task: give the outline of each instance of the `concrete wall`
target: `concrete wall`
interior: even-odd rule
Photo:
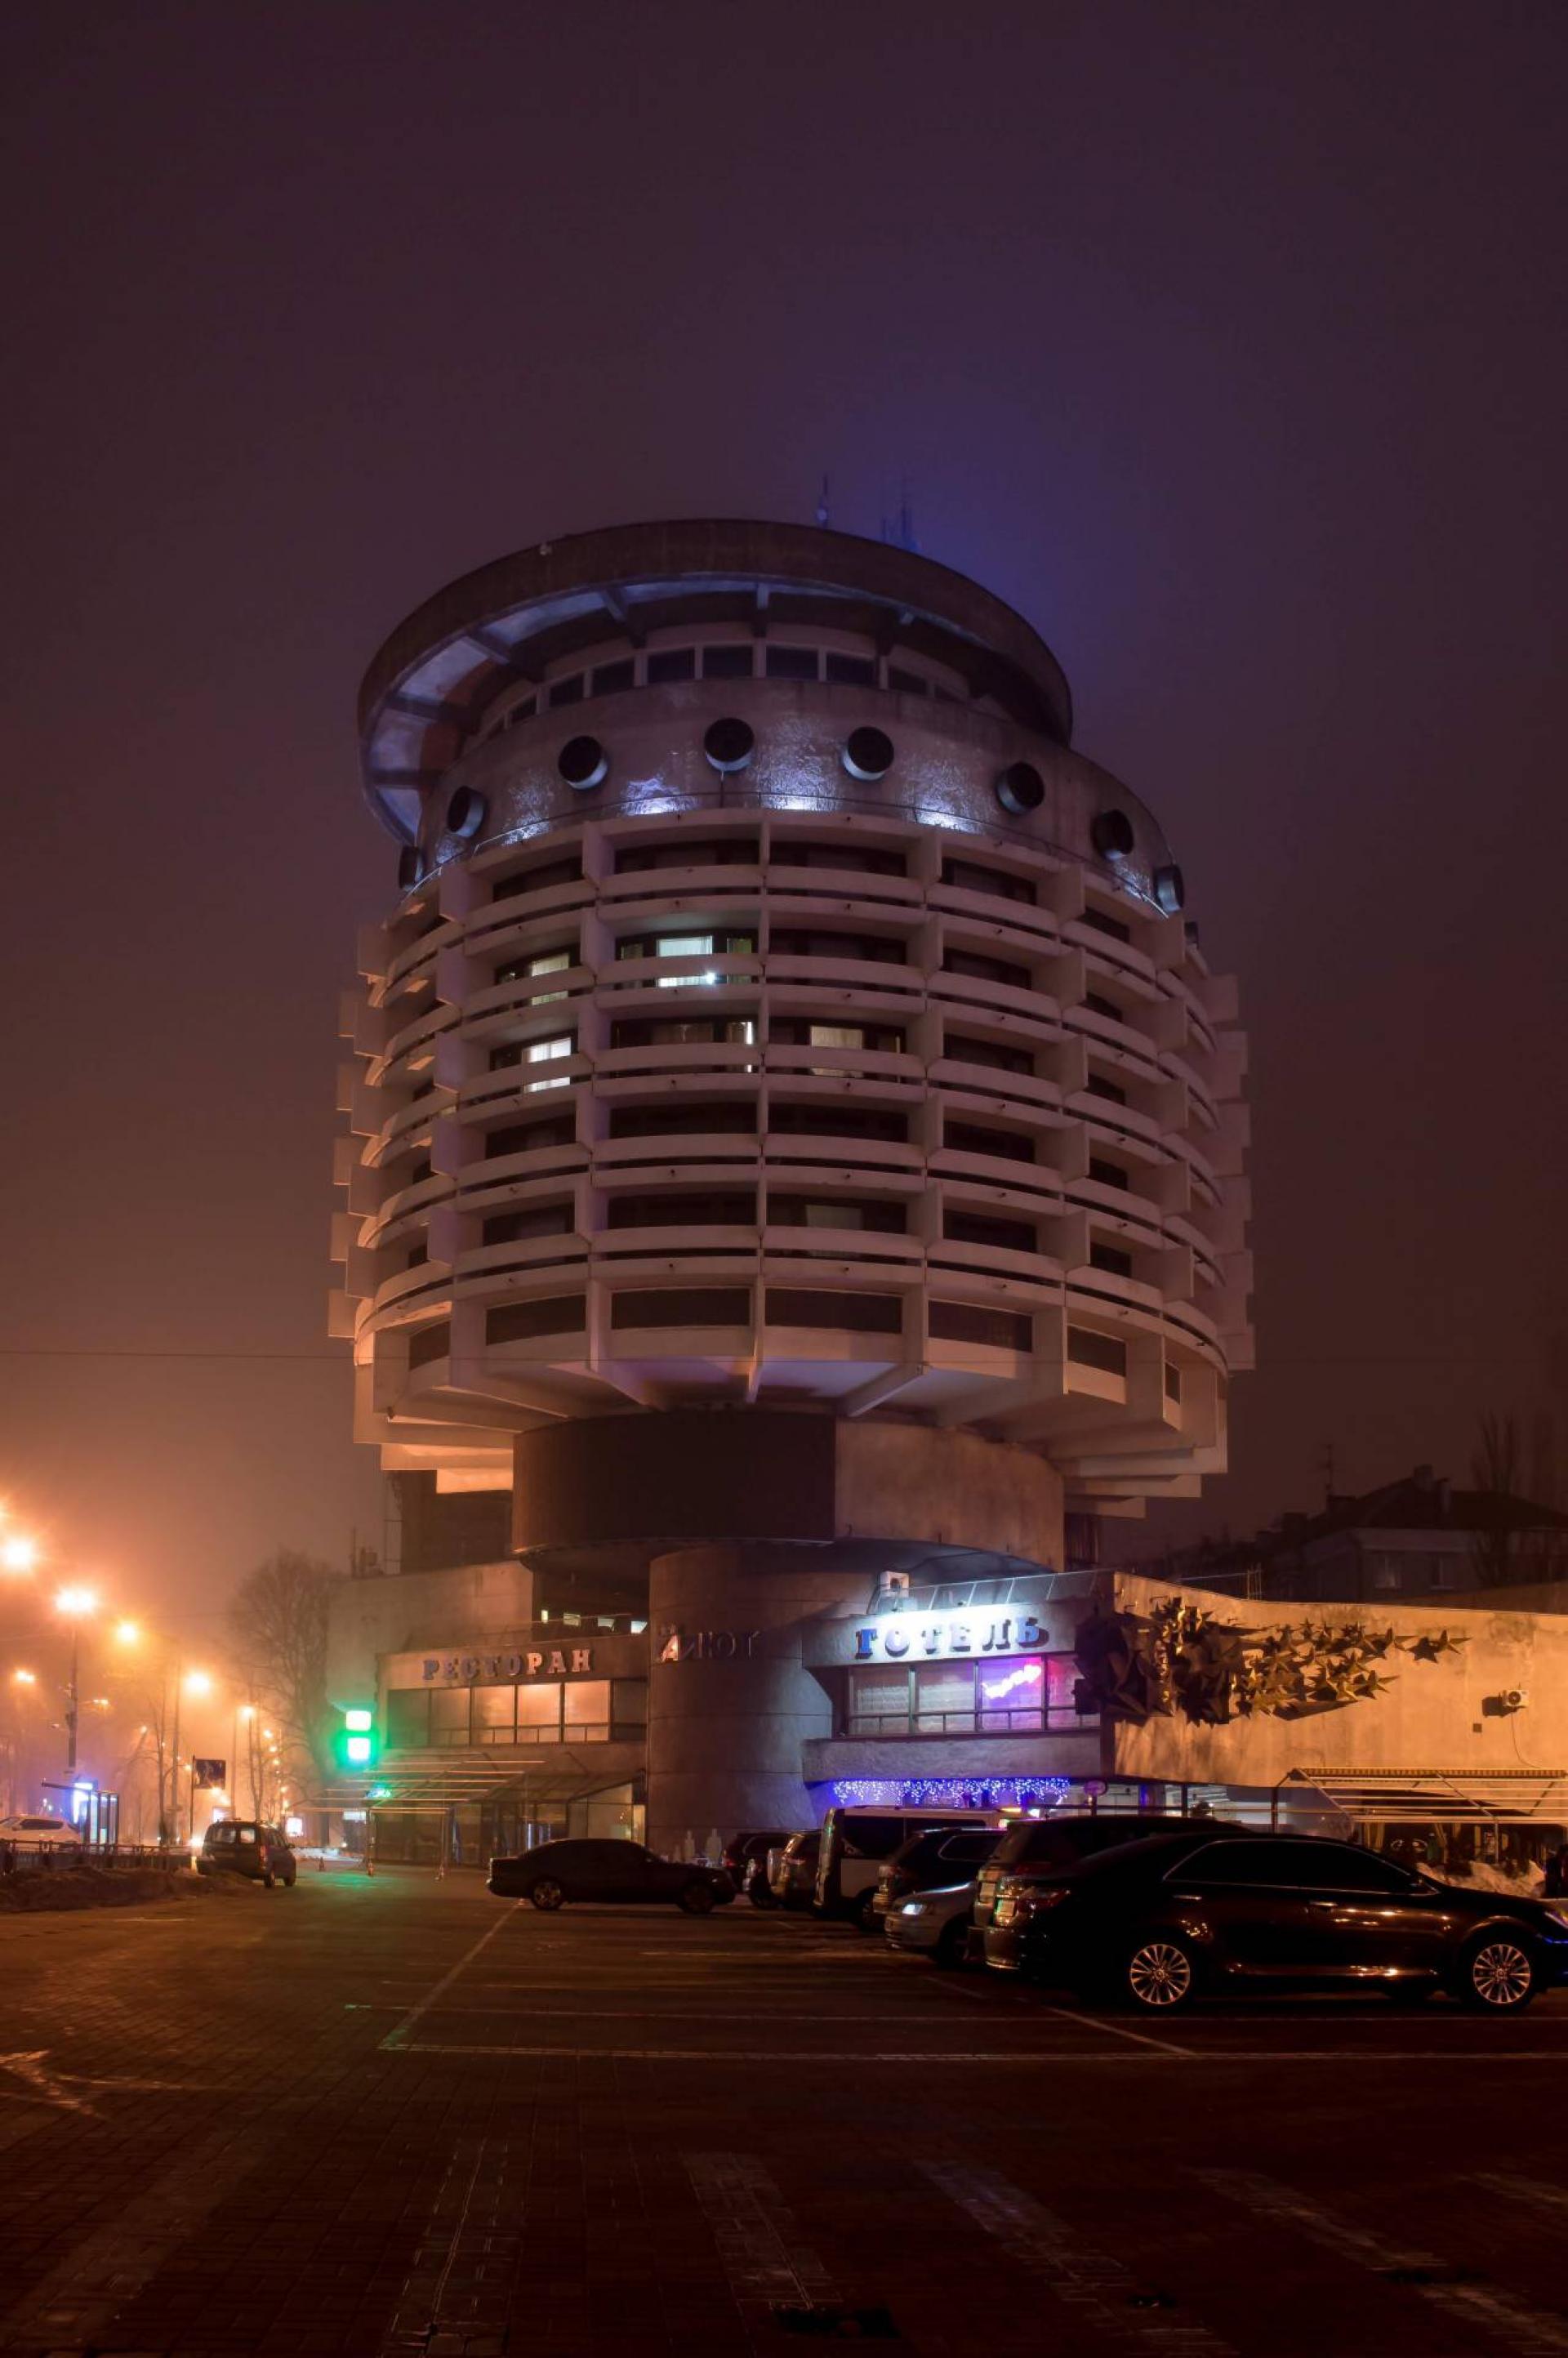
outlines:
[[[425,1648],[440,1649],[485,1640],[489,1650],[506,1640],[522,1639],[533,1618],[533,1577],[524,1567],[509,1560],[452,1569],[343,1583],[333,1594],[329,1629],[327,1676],[329,1700],[341,1709],[365,1703],[375,1694],[377,1657]]]
[[[1054,1568],[1064,1562],[1064,1487],[1061,1477],[1044,1458],[1019,1446],[996,1443],[962,1430],[928,1429],[911,1424],[865,1422],[836,1425],[838,1534],[841,1537],[907,1538],[979,1549]]]
[[[827,1551],[783,1550],[771,1562],[765,1552],[713,1547],[673,1552],[654,1561],[650,1591],[652,1649],[649,1676],[647,1841],[655,1851],[675,1850],[687,1832],[702,1841],[715,1828],[726,1837],[741,1828],[806,1826],[815,1817],[802,1774],[802,1745],[832,1732],[829,1697],[804,1660],[804,1639],[815,1620],[864,1606],[865,1572],[837,1569]],[[685,1659],[659,1660],[672,1632]],[[715,1637],[736,1640],[734,1647],[713,1648]]]
[[[1295,1606],[1232,1602],[1201,1590],[1181,1589],[1131,1574],[1107,1575],[1104,1590],[1120,1610],[1142,1614],[1174,1595],[1238,1628],[1260,1633],[1303,1623],[1395,1631],[1412,1639],[1445,1630],[1467,1643],[1428,1662],[1392,1653],[1380,1666],[1393,1682],[1381,1695],[1293,1718],[1261,1713],[1218,1726],[1195,1725],[1180,1714],[1153,1716],[1141,1726],[1117,1721],[1108,1750],[1117,1775],[1270,1787],[1294,1768],[1496,1771],[1568,1768],[1568,1614],[1416,1605],[1401,1598],[1385,1606]],[[1497,1700],[1511,1688],[1527,1690],[1529,1702],[1518,1712],[1501,1712]]]

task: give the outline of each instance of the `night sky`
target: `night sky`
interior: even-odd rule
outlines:
[[[1431,1463],[1461,1478],[1482,1411],[1545,1409],[1568,1318],[1561,1236],[1567,298],[1562,137],[1568,20],[1561,5],[422,5],[362,0],[241,9],[124,3],[8,12],[3,134],[7,1042],[0,1484],[56,1549],[129,1600],[206,1605],[279,1541],[344,1559],[351,1529],[380,1538],[374,1459],[351,1445],[347,1350],[324,1339],[337,1010],[358,924],[393,898],[395,853],[359,801],[352,721],[358,676],[387,628],[447,579],[521,544],[620,520],[712,513],[809,520],[827,471],[838,525],[874,535],[907,484],[921,546],[1014,600],[1053,644],[1075,686],[1078,744],[1148,797],[1174,838],[1210,960],[1238,974],[1252,1045],[1259,1373],[1236,1384],[1230,1476],[1160,1529],[1246,1525],[1321,1498],[1325,1444],[1343,1489]]]

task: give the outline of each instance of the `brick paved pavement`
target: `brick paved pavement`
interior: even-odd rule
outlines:
[[[1453,2358],[1473,2351],[1568,2358],[1568,1996],[1512,2023],[1479,2023],[1440,2003],[1414,2016],[1343,2002],[1199,2013],[1155,2037],[1146,2027],[1077,2017],[995,1977],[950,1979],[845,1931],[733,1909],[703,1922],[670,1911],[571,1910],[551,1919],[490,1900],[474,1880],[306,1877],[292,1894],[241,1887],[197,1907],[0,1922],[0,2352],[250,2358],[713,2353],[754,2358],[823,2340],[877,2340],[926,2358],[1116,2352],[1184,2358]]]

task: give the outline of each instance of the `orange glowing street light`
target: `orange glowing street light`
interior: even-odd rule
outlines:
[[[0,1541],[0,1570],[15,1574],[24,1574],[36,1569],[41,1554],[38,1542],[27,1535],[20,1533],[7,1533]]]
[[[67,1724],[68,1736],[67,1778],[74,1781],[77,1766],[79,1704],[79,1643],[81,1621],[97,1612],[100,1601],[95,1591],[84,1585],[64,1585],[54,1597],[55,1609],[70,1621],[71,1636]]]

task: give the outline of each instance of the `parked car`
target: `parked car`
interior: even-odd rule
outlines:
[[[1188,1828],[1108,1851],[1047,1880],[1005,1882],[985,1940],[987,1962],[1153,2014],[1171,2014],[1206,1993],[1327,1987],[1375,1989],[1396,2000],[1419,2000],[1442,1988],[1480,2012],[1518,2012],[1542,1990],[1568,1981],[1568,1907],[1437,1882],[1354,1844],[1307,1836],[1245,1832],[1217,1840],[1213,1826]]]
[[[976,1886],[971,1880],[956,1886],[924,1889],[893,1904],[882,1919],[885,1937],[890,1948],[924,1953],[938,1966],[955,1970],[966,1963]]]
[[[970,1953],[979,1955],[1003,1880],[1054,1876],[1102,1851],[1165,1832],[1180,1833],[1200,1823],[1192,1819],[1166,1813],[1108,1812],[1102,1814],[1073,1814],[1012,1821],[978,1877],[973,1919],[975,1936]],[[1209,1830],[1220,1834],[1232,1830],[1222,1822],[1203,1821]]]
[[[212,1823],[207,1830],[195,1862],[199,1873],[205,1875],[232,1872],[260,1882],[268,1889],[279,1883],[291,1889],[297,1881],[297,1865],[294,1851],[282,1832],[263,1823],[223,1820]]]
[[[566,1904],[674,1904],[691,1915],[704,1914],[735,1898],[735,1886],[726,1871],[700,1862],[665,1861],[639,1844],[621,1838],[553,1840],[521,1855],[492,1857],[487,1887],[498,1897],[529,1899],[535,1909],[552,1912]]]
[[[793,1834],[779,1852],[770,1854],[769,1885],[775,1903],[787,1909],[804,1909],[811,1905],[815,1887],[822,1829],[815,1827]]]
[[[9,1845],[13,1850],[35,1852],[56,1846],[81,1849],[82,1838],[79,1831],[65,1821],[46,1813],[19,1815],[0,1819],[0,1846]]]
[[[908,1839],[879,1867],[871,1902],[871,1920],[865,1929],[873,1930],[913,1894],[937,1887],[946,1889],[973,1879],[992,1855],[1004,1837],[1002,1829],[995,1826],[979,1828],[944,1826],[924,1829]]]
[[[723,1846],[722,1864],[739,1890],[751,1898],[753,1905],[765,1908],[773,1903],[766,1881],[768,1852],[788,1841],[790,1829],[747,1830],[737,1833]]]
[[[857,1807],[833,1807],[825,1815],[817,1857],[813,1905],[818,1915],[849,1917],[871,1928],[879,1866],[918,1832],[939,1827],[997,1828],[998,1813],[971,1810]]]

